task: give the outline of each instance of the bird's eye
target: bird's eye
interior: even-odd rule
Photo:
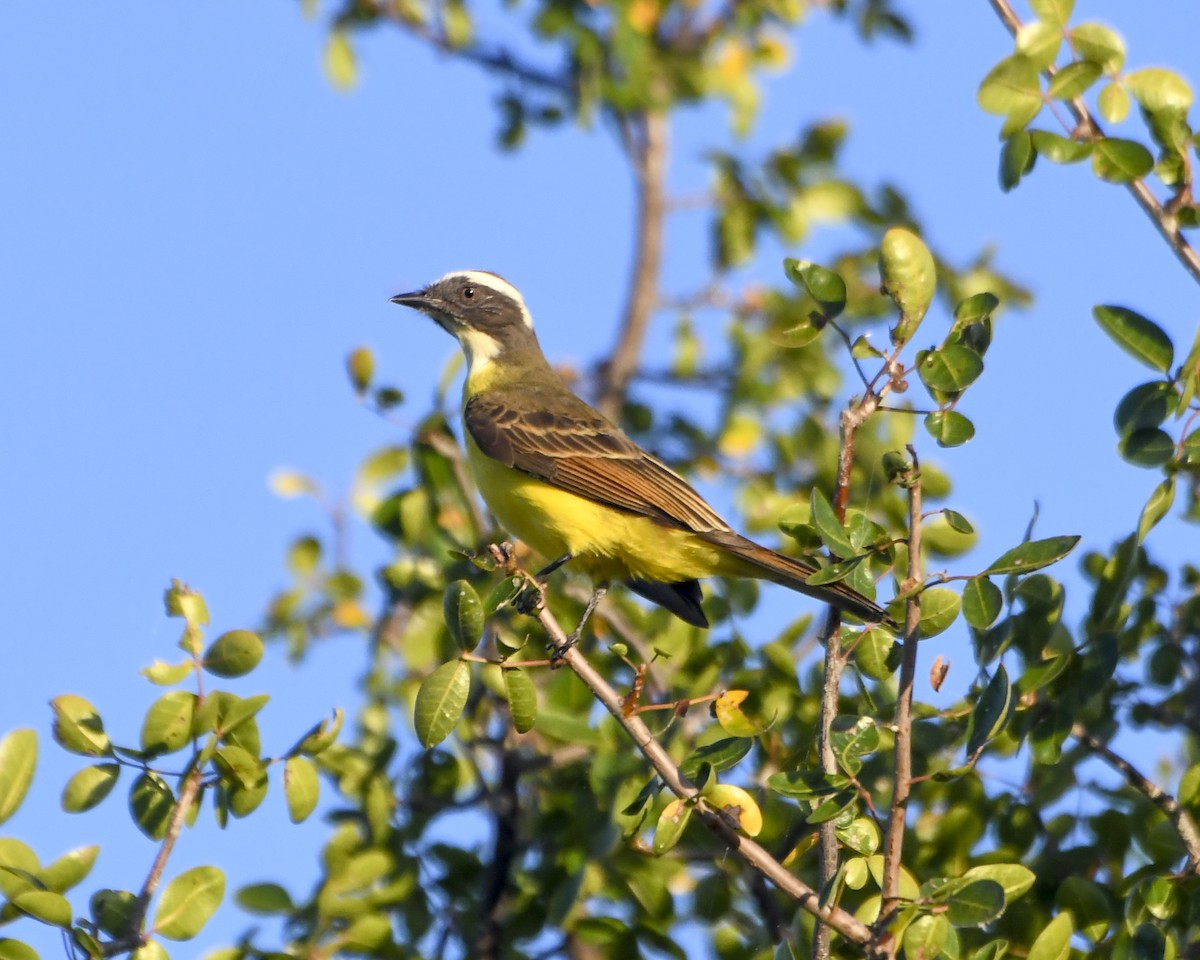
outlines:
[[[472,299],[475,295],[475,287],[468,286],[463,288],[462,293],[463,297],[467,299]]]

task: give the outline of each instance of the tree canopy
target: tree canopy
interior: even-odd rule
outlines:
[[[454,363],[428,403],[388,380],[386,355],[361,346],[346,355],[347,399],[394,424],[395,442],[365,455],[343,502],[299,470],[274,475],[275,493],[318,501],[328,523],[288,544],[285,587],[267,600],[257,630],[233,628],[192,587],[172,580],[164,611],[179,627],[179,649],[141,671],[154,686],[136,741],[106,729],[100,690],[55,698],[50,737],[82,762],[61,793],[64,812],[83,813],[127,790],[129,816],[157,853],[121,890],[87,886],[102,839],[47,862],[18,837],[0,837],[1,958],[36,957],[21,930],[57,927],[76,956],[165,958],[175,942],[202,939],[212,960],[279,957],[882,957],[1175,958],[1200,951],[1200,568],[1156,558],[1154,534],[1166,522],[1200,520],[1200,328],[1185,342],[1139,310],[1137,284],[1084,317],[1112,340],[1111,369],[1139,364],[1151,372],[1110,411],[1087,401],[1044,428],[1070,430],[1073,418],[1112,420],[1119,455],[1154,478],[1145,501],[1115,505],[1131,519],[1117,542],[1098,544],[1083,530],[1043,530],[1035,513],[988,561],[954,485],[956,448],[989,442],[972,420],[980,383],[1020,384],[1025,372],[992,351],[1038,292],[996,266],[991,251],[944,248],[923,234],[921,212],[899,185],[860,183],[845,166],[846,124],[816,122],[757,157],[716,134],[708,151],[707,258],[689,269],[690,293],[670,294],[663,278],[669,219],[687,203],[670,192],[671,131],[685,111],[720,102],[735,136],[753,131],[764,72],[785,70],[811,5],[781,0],[715,5],[659,0],[483,4],[351,1],[329,10],[325,71],[339,88],[358,82],[356,49],[385,32],[486,72],[495,88],[499,147],[519,153],[529,137],[591,124],[612,135],[635,188],[628,283],[606,355],[563,375],[638,441],[725,499],[743,531],[819,564],[810,584],[842,581],[887,603],[902,631],[842,623],[837,611],[761,602],[769,589],[741,579],[710,583],[705,632],[618,589],[601,604],[581,646],[564,646],[589,594],[567,565],[542,587],[529,576],[545,561],[506,539],[476,493],[462,450]],[[1185,274],[1200,283],[1190,82],[1166,68],[1128,64],[1122,35],[1061,0],[1032,0],[1026,13],[992,0],[998,27],[1013,34],[1012,53],[979,69],[978,107],[997,118],[999,182],[1013,204],[1050,163],[1126,191]],[[252,674],[273,645],[300,661],[332,635],[362,639],[361,698],[294,730],[289,743],[265,743],[258,724],[271,696],[238,696],[225,682]],[[174,846],[202,818],[229,830],[288,831],[259,808],[268,791],[282,791],[294,823],[322,812],[328,827],[313,888],[273,875],[229,883],[220,864],[173,869]],[[866,0],[826,5],[862,38],[861,57],[910,39],[926,11]],[[34,717],[0,739],[0,823],[17,812],[30,786],[46,724]],[[203,940],[205,924],[227,897],[254,917],[279,920],[223,947]],[[389,550],[383,566],[365,569],[344,545],[348,517],[362,517]],[[1173,757],[1165,769],[1126,749],[1140,730],[1165,738]],[[974,663],[948,663],[931,640],[953,629],[966,637]],[[832,225],[842,247],[819,263],[803,257],[805,239]],[[994,451],[997,471],[1037,471],[1019,449]],[[936,698],[950,668],[972,677],[962,697]],[[1096,243],[1146,243],[1098,227]]]

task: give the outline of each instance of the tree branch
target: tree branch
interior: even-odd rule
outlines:
[[[518,847],[517,837],[520,811],[518,789],[521,766],[514,751],[507,747],[500,750],[501,769],[498,782],[489,799],[494,818],[495,835],[491,862],[484,876],[484,887],[480,905],[481,913],[479,933],[475,945],[475,955],[483,960],[500,960],[505,944],[506,894]]]
[[[724,815],[706,806],[694,785],[681,775],[677,766],[643,721],[637,715],[625,716],[622,698],[584,656],[577,646],[569,646],[566,634],[548,609],[544,605],[536,615],[545,630],[558,657],[581,679],[630,737],[668,788],[680,799],[694,803],[694,815],[747,863],[806,910],[865,951],[869,951],[872,936],[869,928],[839,906],[820,903],[816,892],[792,874],[756,842],[739,834]]]
[[[1200,282],[1200,254],[1189,243],[1180,230],[1176,216],[1159,201],[1143,180],[1139,178],[1126,184],[1137,203],[1151,220],[1166,243],[1195,281]],[[1068,101],[1068,106],[1085,138],[1093,141],[1105,137],[1105,133],[1081,96]],[[988,0],[999,18],[1014,37],[1023,23],[1008,0]],[[1051,64],[1043,72],[1049,77],[1053,77],[1057,71]]]
[[[1188,852],[1188,872],[1200,875],[1200,832],[1195,821],[1173,796],[1164,791],[1129,762],[1118,754],[1081,724],[1075,724],[1070,732],[1083,746],[1100,757],[1110,766],[1122,775],[1128,784],[1148,799],[1169,818]]]
[[[633,272],[623,318],[616,343],[601,371],[597,407],[612,420],[618,422],[629,384],[636,370],[646,332],[657,300],[666,207],[665,183],[668,148],[668,120],[663,112],[649,111],[640,117],[640,137],[634,138],[632,155],[637,185],[636,235]]]
[[[163,839],[130,916],[129,930],[127,935],[104,945],[104,954],[109,956],[136,951],[147,941],[142,929],[148,912],[150,902],[160,883],[167,862],[184,825],[187,815],[199,792],[202,781],[202,769],[197,765],[185,777],[180,793],[173,808]]]
[[[894,722],[895,752],[895,769],[892,801],[885,845],[880,920],[897,911],[899,904],[899,879],[907,810],[912,784],[912,721],[911,710],[916,671],[919,634],[920,594],[916,593],[906,603],[901,666]],[[921,530],[922,502],[918,458],[911,444],[908,449],[912,459],[909,493],[909,539],[907,576],[904,591],[911,590],[923,582],[923,567],[921,559]],[[888,953],[894,956],[897,945],[894,938],[888,938]]]

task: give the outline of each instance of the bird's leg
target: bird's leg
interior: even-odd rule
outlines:
[[[600,583],[595,585],[592,595],[587,604],[578,625],[566,639],[565,643],[555,649],[551,660],[558,661],[569,650],[578,643],[585,626],[599,603],[608,592],[608,583]]]
[[[551,562],[536,573],[533,577],[540,583],[544,583],[551,574],[573,558],[573,554],[568,552]]]

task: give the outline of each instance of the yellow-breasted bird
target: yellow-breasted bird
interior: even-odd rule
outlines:
[[[610,582],[619,581],[694,626],[707,627],[698,579],[716,575],[765,579],[817,598],[863,620],[896,626],[880,606],[841,581],[812,587],[805,580],[818,568],[757,544],[734,531],[689,484],[566,386],[544,357],[520,291],[496,274],[474,270],[448,273],[424,289],[394,296],[392,302],[424,312],[458,340],[469,363],[462,402],[466,450],[470,469],[487,504],[502,526],[551,562],[549,570],[569,560],[590,575],[597,586],[584,621]]]

